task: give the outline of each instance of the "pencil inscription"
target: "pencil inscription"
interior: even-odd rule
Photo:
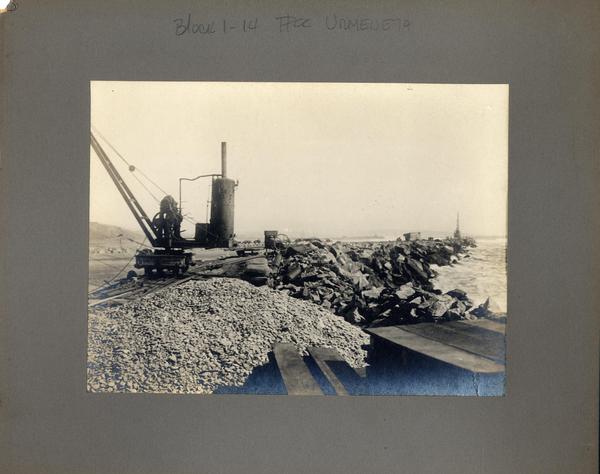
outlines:
[[[314,30],[333,32],[364,33],[368,32],[397,33],[410,30],[412,23],[408,18],[396,17],[353,17],[336,14],[316,18],[287,14],[266,19],[252,18],[195,19],[191,12],[177,19],[173,19],[175,36],[193,35],[206,36],[219,34],[224,35],[231,33],[246,33],[250,34],[262,31],[277,32],[281,34],[291,34],[295,32]]]

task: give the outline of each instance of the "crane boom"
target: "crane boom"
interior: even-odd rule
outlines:
[[[226,170],[226,142],[221,143],[222,163],[222,170],[220,174],[201,175],[195,178],[180,178],[180,202],[179,207],[172,196],[166,194],[160,202],[159,212],[150,219],[92,132],[90,132],[90,144],[135,218],[153,248],[151,251],[145,250],[136,252],[134,268],[143,268],[147,276],[160,275],[167,271],[176,276],[183,274],[194,264],[192,252],[186,252],[185,249],[200,248],[229,248],[236,247],[233,225],[233,210],[234,192],[237,182],[227,177]],[[191,181],[208,176],[212,177],[211,217],[209,223],[196,223],[195,235],[193,239],[181,238],[180,225],[182,220],[181,205],[181,181]],[[131,165],[123,158],[130,171],[135,171],[135,167]]]
[[[103,165],[130,209],[139,225],[142,229],[148,240],[153,247],[156,247],[159,240],[160,240],[150,218],[146,214],[141,205],[137,200],[97,140],[91,131],[91,145]]]

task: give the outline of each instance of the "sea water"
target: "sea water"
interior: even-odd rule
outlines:
[[[507,242],[506,238],[476,238],[477,247],[469,249],[469,257],[464,257],[452,265],[440,267],[432,265],[438,274],[433,281],[435,287],[445,292],[456,288],[465,291],[476,307],[490,297],[490,310],[499,313],[507,313],[507,287],[506,254]]]
[[[477,306],[490,298],[490,310],[499,313],[507,313],[507,275],[506,258],[507,238],[481,237],[476,239],[477,247],[468,249],[468,257],[464,256],[459,260],[451,265],[441,267],[434,264],[430,265],[438,274],[433,280],[434,287],[446,292],[455,289],[462,289]],[[391,242],[396,241],[392,236],[381,237],[347,238],[338,240],[352,242]]]

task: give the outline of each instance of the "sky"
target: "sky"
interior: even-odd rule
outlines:
[[[260,236],[265,229],[272,229],[292,235],[330,237],[383,235],[392,237],[410,231],[453,233],[459,211],[462,232],[474,236],[505,236],[507,219],[508,133],[508,85],[477,85],[356,83],[140,82],[92,81],[91,86],[91,125],[129,162],[178,200],[178,178],[220,172],[221,141],[227,141],[228,176],[239,181],[235,198],[235,233]],[[90,220],[136,230],[134,218],[90,147]],[[205,222],[210,179],[183,184],[183,212],[194,222]],[[101,145],[150,216],[157,212],[159,203],[137,182],[121,159],[102,141]],[[135,172],[156,198],[161,199],[163,192]],[[193,225],[184,220],[185,236],[193,237]]]

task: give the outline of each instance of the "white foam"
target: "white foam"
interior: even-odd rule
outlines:
[[[470,256],[451,266],[434,267],[439,274],[433,281],[435,287],[445,292],[456,288],[464,290],[477,306],[489,297],[492,303],[491,309],[496,312],[506,312],[507,308],[506,242],[505,238],[495,238],[491,239],[477,239],[477,247],[470,250]]]

